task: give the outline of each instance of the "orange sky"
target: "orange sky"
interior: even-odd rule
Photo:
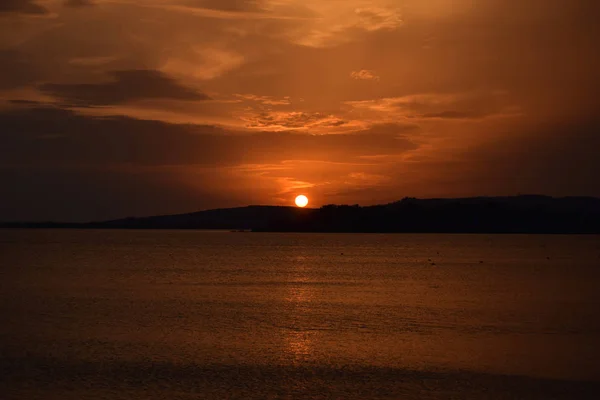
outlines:
[[[44,219],[83,220],[181,212],[250,204],[292,204],[296,194],[306,193],[314,206],[330,203],[371,204],[394,201],[405,196],[438,197],[532,193],[555,195],[600,195],[597,176],[600,171],[600,103],[596,92],[600,85],[597,17],[600,7],[596,0],[247,0],[1,0],[0,5],[0,165],[0,220]]]

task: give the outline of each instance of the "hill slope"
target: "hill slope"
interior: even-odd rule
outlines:
[[[593,233],[600,234],[600,199],[587,197],[556,198],[534,195],[509,197],[484,197],[449,199],[423,199],[407,198],[391,204],[362,207],[342,205],[329,205],[316,209],[301,209],[293,207],[257,206],[202,211],[186,214],[131,218],[110,221],[81,224],[32,223],[0,224],[5,227],[39,228],[43,227],[66,228],[160,229],[240,229],[258,231],[337,232],[421,232],[492,233]]]

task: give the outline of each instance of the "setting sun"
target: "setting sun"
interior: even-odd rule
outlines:
[[[307,206],[309,201],[307,197],[304,195],[300,195],[295,198],[295,203],[297,206],[302,208]]]

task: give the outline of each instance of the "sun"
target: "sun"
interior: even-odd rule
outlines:
[[[295,203],[298,207],[302,208],[307,206],[309,201],[307,197],[304,195],[300,195],[295,198]]]

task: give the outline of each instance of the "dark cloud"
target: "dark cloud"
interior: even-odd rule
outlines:
[[[36,106],[44,106],[44,103],[37,101],[33,100],[17,99],[12,99],[14,100],[9,100],[9,103],[17,105]]]
[[[211,126],[179,125],[156,121],[139,120],[125,117],[93,117],[80,115],[71,111],[49,107],[25,108],[0,111],[0,124],[3,128],[0,138],[0,158],[4,164],[91,165],[103,166],[112,165],[134,165],[157,166],[180,165],[206,165],[221,166],[248,163],[274,163],[286,160],[312,160],[345,161],[363,156],[400,153],[417,148],[408,138],[397,135],[405,128],[391,126],[375,131],[367,131],[355,134],[318,135],[276,132],[238,133]]]
[[[198,187],[182,184],[180,175],[177,171],[161,170],[134,171],[102,169],[77,169],[38,167],[33,166],[29,168],[0,168],[0,197],[0,221],[77,221],[106,220],[132,216],[179,213],[211,208],[217,205],[229,206],[244,205],[243,199],[231,193],[216,193],[207,185]]]
[[[232,12],[257,12],[263,10],[262,0],[193,0],[185,3],[187,5],[193,7],[204,8]]]
[[[94,1],[90,0],[66,0],[64,4],[65,4],[66,7],[71,7],[75,8],[82,7],[92,6],[96,4]]]
[[[0,80],[0,90],[5,89],[11,89],[33,83],[39,76],[38,68],[23,54],[15,50],[0,50],[0,63],[1,67]]]
[[[110,74],[114,80],[109,82],[94,84],[43,84],[39,88],[42,92],[62,99],[70,103],[86,106],[98,106],[119,104],[137,100],[163,98],[182,100],[208,100],[208,96],[183,86],[176,81],[155,70],[128,70],[124,71],[114,71]]]
[[[501,194],[540,193],[559,196],[574,195],[585,195],[600,196],[600,186],[596,183],[600,174],[600,158],[597,153],[600,148],[600,120],[596,118],[568,123],[551,124],[545,123],[509,128],[521,131],[517,134],[508,131],[487,144],[470,148],[457,157],[460,162],[437,167],[435,176],[441,181],[451,182],[460,194],[471,195],[488,194],[492,195]],[[433,181],[432,186],[437,186]]]
[[[47,9],[39,5],[36,1],[32,0],[0,0],[0,13],[19,13],[35,15],[41,15],[49,13]]]
[[[424,114],[418,116],[419,118],[430,119],[477,119],[485,117],[487,115],[484,113],[476,112],[454,111],[441,111],[443,112],[431,113]]]
[[[1,190],[0,220],[80,220],[113,218],[131,215],[149,215],[158,213],[183,212],[204,208],[242,205],[250,200],[247,188],[240,191],[252,182],[231,180],[226,174],[227,170],[243,164],[276,164],[289,159],[345,161],[365,155],[400,154],[417,146],[400,135],[406,128],[393,125],[383,125],[374,130],[357,134],[317,135],[290,133],[238,133],[211,126],[179,125],[120,117],[91,117],[52,107],[29,107],[19,101],[13,108],[0,111],[0,168]],[[176,170],[190,170],[210,171],[203,174],[199,172],[184,180]]]

